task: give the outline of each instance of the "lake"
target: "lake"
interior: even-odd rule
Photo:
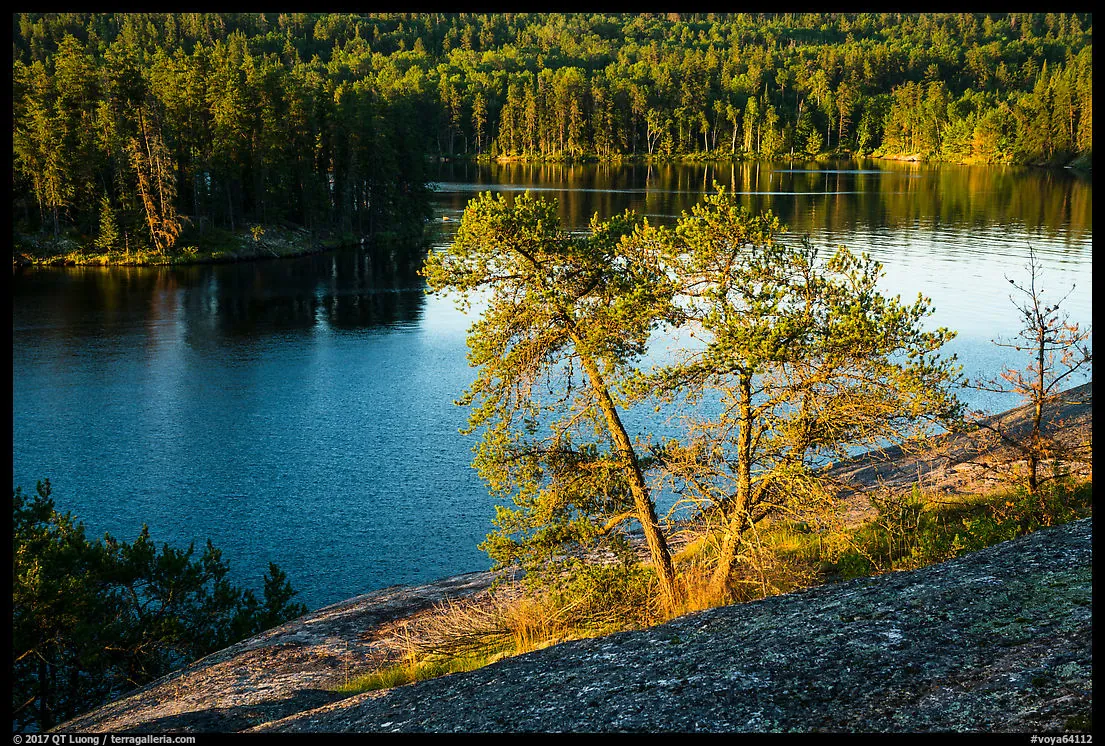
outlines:
[[[382,250],[369,247],[285,260],[172,268],[46,268],[17,271],[13,279],[13,484],[32,491],[36,479],[50,477],[58,507],[84,520],[92,537],[108,532],[129,542],[146,522],[155,541],[181,545],[211,539],[230,563],[233,581],[257,589],[269,561],[279,564],[312,609],[387,585],[423,582],[490,565],[477,546],[489,529],[494,503],[469,465],[475,439],[459,435],[466,413],[452,403],[473,378],[465,358],[466,319],[447,298],[424,294],[418,248]],[[799,235],[829,249],[838,244],[869,253],[885,265],[884,291],[910,300],[922,291],[936,307],[930,323],[959,330],[953,346],[969,376],[991,376],[1018,360],[989,341],[1018,331],[1007,277],[1023,280],[1030,245],[1036,250],[1051,299],[1074,287],[1064,304],[1073,320],[1089,325],[1092,315],[1092,182],[1068,172],[996,167],[955,167],[869,161],[843,164],[607,165],[444,164],[436,176],[433,248],[448,246],[467,201],[485,188],[511,193],[530,189],[559,200],[562,218],[571,228],[584,229],[595,211],[605,217],[628,208],[668,224],[718,183],[737,192],[752,210],[771,209]],[[974,406],[996,411],[1016,401],[977,394],[969,397]]]

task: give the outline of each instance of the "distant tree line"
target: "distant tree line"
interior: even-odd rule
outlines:
[[[541,159],[651,157],[813,157],[826,154],[872,154],[967,162],[1057,163],[1092,154],[1092,16],[1088,14],[439,14],[69,14],[20,14],[14,18],[14,156],[17,217],[56,232],[68,225],[108,246],[140,241],[162,251],[185,229],[285,220],[316,230],[364,231],[401,214],[423,179],[422,154]]]

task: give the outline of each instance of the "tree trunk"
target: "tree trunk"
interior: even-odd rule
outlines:
[[[1041,509],[1041,517],[1046,517],[1046,512],[1042,497],[1039,490],[1038,477],[1038,470],[1042,446],[1041,428],[1043,403],[1046,392],[1045,367],[1046,345],[1046,336],[1043,330],[1044,324],[1040,319],[1037,333],[1039,341],[1037,352],[1037,364],[1038,368],[1037,377],[1033,394],[1034,406],[1032,425],[1030,436],[1030,448],[1027,461],[1028,473],[1028,486],[1030,495],[1038,499]]]
[[[233,205],[231,185],[232,186],[231,182],[228,178],[227,184],[228,212],[231,233],[233,233],[235,228],[234,224]]]
[[[581,351],[581,340],[573,329],[571,335],[599,404],[616,447],[625,465],[638,520],[642,526],[649,552],[661,584],[661,590],[665,603],[674,610],[677,597],[675,578],[670,549],[659,527],[659,522],[638,460],[630,438],[623,424],[596,363],[590,356]]]
[[[711,583],[715,592],[722,596],[727,595],[729,578],[744,531],[748,528],[748,522],[751,494],[751,372],[741,370],[739,384],[739,398],[740,426],[737,445],[737,479],[735,499],[728,512],[726,530],[722,543],[718,564]]]
[[[746,529],[747,506],[738,495],[733,505],[719,551],[718,565],[711,580],[711,587],[716,599],[726,599],[729,594],[728,582],[736,559],[737,552],[743,540],[743,534]]]
[[[193,212],[195,219],[199,225],[201,234],[202,234],[202,218],[199,207],[199,195],[198,172],[194,170],[192,175],[193,197]]]
[[[51,691],[49,677],[48,665],[44,659],[40,658],[38,666],[38,719],[40,727],[44,730],[51,728],[54,724],[53,714],[50,709]]]

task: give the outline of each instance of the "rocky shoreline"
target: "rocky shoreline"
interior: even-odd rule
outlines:
[[[487,590],[496,577],[489,571],[456,576],[419,586],[392,586],[325,607],[199,660],[117,700],[54,729],[58,732],[235,732],[342,699],[333,689],[349,678],[375,666],[390,654],[392,634],[398,625],[448,599],[471,596]]]
[[[1024,440],[1030,431],[1032,410],[1031,405],[1021,405],[1004,412],[976,420],[975,429],[965,432],[935,436],[913,451],[895,447],[865,454],[833,466],[830,473],[833,478],[865,491],[878,488],[893,490],[908,489],[915,484],[929,491],[948,492],[971,490],[984,491],[1010,482],[1010,473],[1023,463],[1020,456],[997,435],[997,430],[1012,439]],[[1092,381],[1062,392],[1045,410],[1041,425],[1044,434],[1052,437],[1068,451],[1070,472],[1083,477],[1092,473],[1091,454],[1093,417]],[[852,493],[856,498],[848,504],[849,522],[853,525],[874,516],[874,508],[861,494]]]

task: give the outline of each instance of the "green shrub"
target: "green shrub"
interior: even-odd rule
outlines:
[[[87,540],[83,524],[56,510],[48,480],[37,484],[36,494],[27,497],[18,486],[13,492],[13,726],[22,730],[47,729],[202,656],[307,612],[304,606],[290,602],[295,593],[281,569],[270,563],[261,602],[251,591],[233,587],[226,578],[229,568],[210,541],[197,559],[193,547],[183,550],[164,545],[158,550],[145,527],[132,544],[106,536],[102,542]]]
[[[603,632],[647,626],[655,622],[660,612],[656,605],[655,576],[651,569],[641,564],[618,563],[607,565],[597,565],[580,562],[571,575],[569,582],[555,598],[568,612],[565,616],[571,626],[584,630]]]
[[[822,558],[825,571],[847,578],[881,570],[907,570],[941,562],[961,554],[1012,539],[1043,527],[1067,522],[1090,514],[1092,506],[1092,483],[1079,483],[1066,479],[1052,482],[1042,488],[1040,495],[1033,497],[1023,486],[982,496],[972,496],[949,503],[928,502],[917,487],[905,495],[884,495],[873,499],[879,516],[872,522],[853,531],[848,540],[856,549]]]
[[[365,675],[353,678],[335,689],[339,692],[349,694],[385,689],[465,671],[475,670],[497,659],[500,656],[463,656],[434,660],[417,661],[411,660],[383,667]]]
[[[829,571],[838,576],[843,580],[866,576],[872,574],[876,569],[870,559],[855,549],[844,551],[835,562],[830,563],[826,567]]]

